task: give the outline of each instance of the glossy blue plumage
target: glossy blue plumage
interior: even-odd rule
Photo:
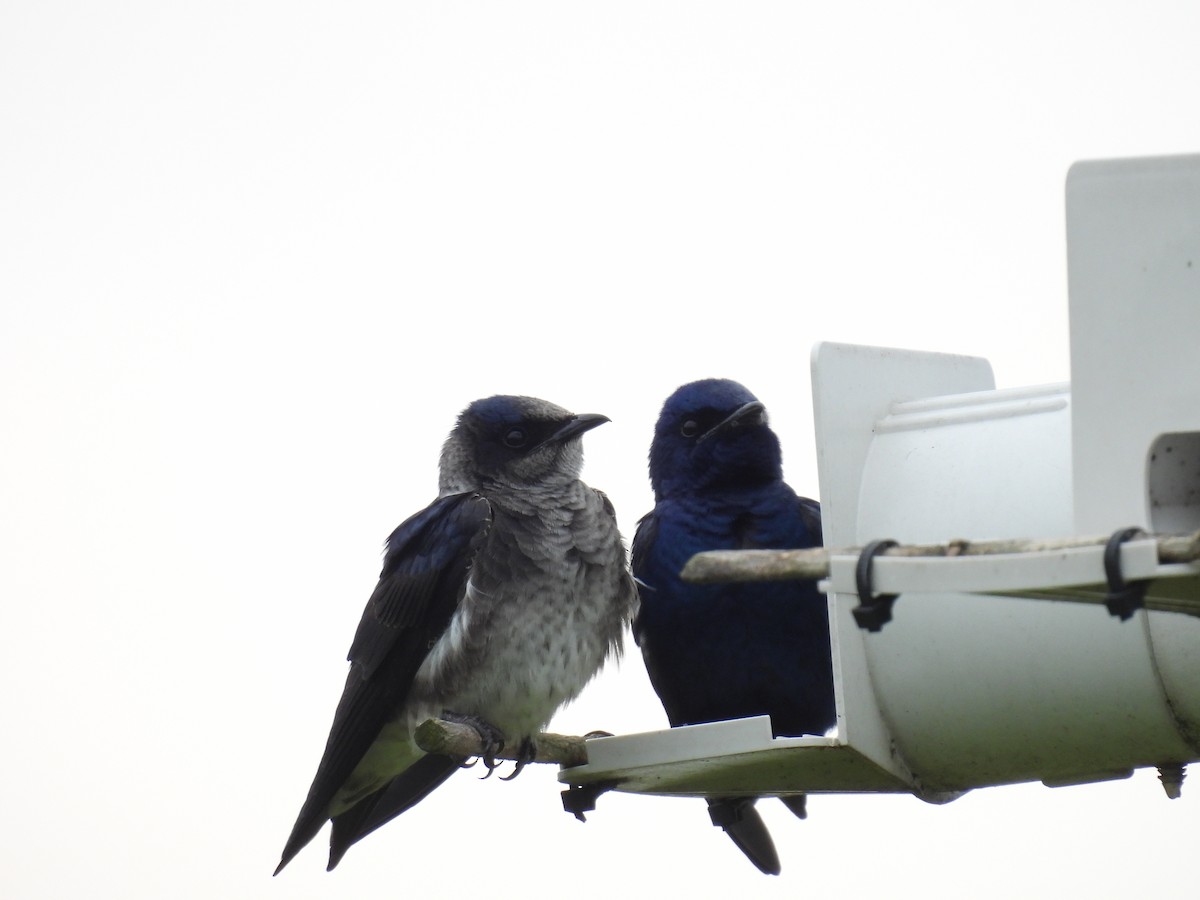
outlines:
[[[642,523],[635,539],[634,572],[643,586],[636,632],[649,673],[673,726],[765,714],[771,715],[775,735],[821,734],[834,723],[834,714],[826,600],[812,582],[767,582],[709,585],[684,584],[678,574],[691,555],[708,550],[818,547],[822,542],[816,503],[796,496],[786,484],[776,483],[742,491],[662,502]]]
[[[683,386],[664,403],[650,452],[650,473],[656,500],[655,509],[641,520],[633,544],[633,567],[642,603],[633,628],[651,679],[673,726],[768,714],[776,735],[822,734],[836,722],[827,605],[812,580],[704,585],[684,583],[678,574],[692,554],[707,550],[808,548],[822,544],[819,504],[797,495],[782,479],[780,444],[768,425],[762,404],[740,384],[713,378]],[[738,821],[754,822],[755,834],[743,840],[735,827],[725,826],[737,843],[763,871],[779,871],[769,837],[751,806],[743,797]],[[800,815],[801,803],[789,804]]]

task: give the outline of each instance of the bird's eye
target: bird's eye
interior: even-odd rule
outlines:
[[[503,439],[504,444],[509,448],[516,449],[525,445],[527,439],[525,431],[520,428],[511,428],[505,435]]]
[[[681,424],[680,434],[686,438],[694,437],[699,431],[700,427],[697,421],[690,419]]]

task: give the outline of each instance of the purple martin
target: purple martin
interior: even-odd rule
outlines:
[[[350,669],[317,773],[281,857],[277,873],[331,820],[330,870],[352,844],[423,799],[466,761],[460,757],[424,753],[414,744],[413,729],[427,718],[442,717],[471,723],[491,747],[485,758],[490,768],[501,743],[529,757],[533,739],[560,706],[576,697],[609,657],[620,653],[624,624],[634,612],[636,593],[612,506],[605,495],[580,481],[583,433],[609,420],[601,415],[575,415],[542,399],[498,395],[471,403],[460,415],[441,452],[438,499],[397,527],[388,539],[381,576],[363,614],[349,652]]]
[[[649,456],[649,473],[655,496],[655,508],[638,523],[631,558],[642,601],[632,628],[652,683],[673,726],[769,714],[774,736],[822,735],[836,721],[827,602],[812,580],[698,585],[682,582],[680,572],[692,554],[710,550],[811,548],[822,544],[819,504],[799,496],[782,479],[780,440],[769,427],[764,405],[743,386],[730,380],[710,379],[683,385],[667,399],[658,418]],[[710,816],[762,872],[776,875],[781,869],[771,836],[754,806],[756,797],[710,798]],[[796,815],[805,818],[804,796],[781,798]]]

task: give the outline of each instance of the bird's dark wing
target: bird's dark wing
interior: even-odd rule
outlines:
[[[461,598],[470,564],[492,518],[490,503],[476,494],[457,494],[442,498],[400,525],[388,539],[383,570],[358,627],[347,657],[363,682],[372,679],[386,662],[394,669],[397,662],[410,662],[414,674],[430,648],[422,643],[412,648],[414,633],[429,637],[432,642],[441,636]],[[402,649],[407,651],[399,661],[395,653]]]
[[[640,648],[647,673],[672,726],[688,724],[688,710],[696,705],[694,696],[697,685],[692,673],[685,673],[681,667],[695,652],[694,627],[707,621],[691,614],[694,597],[712,591],[704,586],[683,585],[678,575],[692,554],[692,548],[682,537],[681,529],[672,526],[677,522],[676,510],[668,505],[659,504],[639,521],[631,548],[631,566],[641,600],[632,624],[633,638]]]
[[[636,580],[639,574],[647,571],[650,556],[657,538],[658,520],[653,511],[639,519],[631,547],[631,568]],[[632,627],[635,642],[641,646],[642,620],[641,613],[647,602],[644,596],[638,614],[635,618]],[[639,581],[637,585],[639,593],[654,590],[651,586]]]
[[[400,525],[390,536],[379,582],[367,604],[350,649],[351,667],[318,771],[282,855],[279,871],[320,829],[328,817],[329,804],[387,722],[402,705],[416,673],[434,643],[443,632],[462,597],[472,559],[491,522],[491,507],[485,499],[471,493],[444,496]]]
[[[823,545],[822,521],[819,502],[805,497],[798,497],[801,517],[809,533],[811,542],[808,546],[818,547]]]
[[[332,825],[328,871],[334,868],[353,844],[416,804],[444,782],[465,762],[465,758],[436,754],[429,754],[422,757],[378,791],[331,819]]]

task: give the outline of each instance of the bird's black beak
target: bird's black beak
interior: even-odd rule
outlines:
[[[579,414],[569,420],[542,442],[542,445],[555,442],[563,443],[611,420],[606,416],[598,414]]]
[[[701,443],[714,435],[726,430],[744,425],[757,425],[765,423],[765,407],[762,402],[755,400],[743,405],[700,436],[696,443]]]

